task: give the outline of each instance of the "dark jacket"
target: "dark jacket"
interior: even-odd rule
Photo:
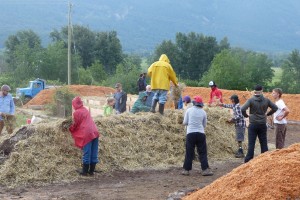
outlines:
[[[147,97],[147,94],[143,92],[144,93],[140,93],[139,96],[139,97],[134,104],[130,112],[134,113],[141,112],[148,112],[150,111],[150,107],[145,104],[147,102],[142,99],[145,97]]]
[[[146,90],[146,86],[145,77],[140,77],[137,82],[138,91],[141,92],[141,91],[145,91]]]
[[[114,98],[116,102],[115,103],[115,108],[118,113],[122,113],[126,111],[127,94],[128,93],[123,92],[123,91],[119,92],[114,94]]]
[[[272,102],[267,98],[266,98],[262,95],[254,95],[253,97],[247,100],[247,101],[241,108],[242,113],[244,117],[249,117],[249,120],[250,124],[266,124],[266,113],[268,108],[272,108],[271,109],[267,114],[267,116],[271,115],[277,111],[278,107]],[[247,114],[246,111],[249,107],[250,109],[250,115]]]

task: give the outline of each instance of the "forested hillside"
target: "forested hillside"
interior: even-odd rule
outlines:
[[[72,0],[72,23],[88,27],[95,31],[116,31],[120,38],[122,46],[125,51],[138,52],[153,51],[156,45],[167,39],[174,39],[176,32],[196,32],[214,36],[219,40],[227,36],[232,46],[236,46],[257,51],[266,51],[270,52],[279,51],[289,51],[300,46],[300,26],[299,22],[300,15],[299,11],[300,7],[300,2],[296,0],[280,1],[266,0],[262,1],[256,0],[249,1],[245,0],[236,1],[228,0],[221,1],[217,0],[188,0],[184,1],[176,0],[153,1],[117,0],[110,1],[98,0],[84,0],[86,1]],[[42,44],[46,45],[50,41],[49,34],[54,29],[59,29],[67,24],[68,20],[68,1],[62,0],[42,0],[38,1],[32,0],[0,0],[1,5],[0,20],[0,48],[4,48],[4,42],[10,34],[15,34],[18,30],[31,29],[42,37]]]

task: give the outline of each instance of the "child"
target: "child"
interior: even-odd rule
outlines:
[[[227,121],[230,123],[235,123],[236,135],[236,139],[238,143],[238,150],[235,155],[236,158],[243,158],[244,156],[242,145],[242,143],[244,140],[244,136],[245,132],[246,124],[244,117],[242,114],[240,105],[239,104],[239,99],[237,95],[232,95],[230,98],[232,104],[226,104],[220,103],[219,105],[224,107],[233,109],[233,114],[234,116],[230,119]]]
[[[103,106],[103,114],[105,117],[108,116],[112,115],[114,111],[113,105],[114,107],[115,103],[115,99],[113,97],[109,97],[108,99],[107,97],[107,104]]]
[[[276,149],[280,149],[284,148],[284,147],[286,132],[287,121],[285,117],[289,114],[290,111],[281,98],[282,94],[282,90],[280,88],[276,88],[272,90],[272,95],[276,102],[275,103],[278,108],[278,109],[274,114],[274,119],[276,139]]]
[[[80,175],[87,176],[88,174],[93,175],[95,170],[95,167],[98,162],[98,143],[99,133],[95,123],[90,115],[89,111],[84,107],[81,98],[77,96],[72,101],[72,105],[75,110],[73,114],[73,123],[69,129],[75,141],[75,145],[80,148],[83,152],[83,156],[82,160],[83,166],[82,171],[79,171]]]
[[[194,149],[196,145],[201,165],[202,173],[201,171],[202,176],[211,176],[214,174],[209,167],[208,163],[207,154],[207,148],[205,130],[207,123],[207,115],[203,108],[204,104],[202,98],[199,96],[195,96],[194,99],[193,106],[186,111],[184,116],[183,125],[187,125],[186,140],[186,152],[185,159],[183,167],[185,169],[180,173],[183,175],[189,175],[189,172],[192,168],[192,164],[194,153]]]

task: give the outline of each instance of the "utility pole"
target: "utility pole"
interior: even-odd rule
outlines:
[[[69,1],[69,6],[68,21],[68,85],[71,85],[71,13],[72,5]]]

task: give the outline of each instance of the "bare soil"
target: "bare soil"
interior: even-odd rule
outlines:
[[[189,176],[184,176],[180,175],[181,167],[176,167],[164,170],[153,170],[127,171],[120,171],[109,174],[101,173],[97,173],[92,177],[82,177],[79,181],[71,183],[58,183],[46,186],[39,187],[33,186],[20,187],[12,189],[4,187],[0,187],[0,199],[19,199],[54,200],[58,199],[73,200],[78,200],[103,199],[108,200],[125,199],[167,199],[170,193],[173,193],[177,191],[191,191],[197,188],[201,188],[211,183],[215,180],[243,163],[243,159],[232,158],[232,159],[221,161],[214,161],[210,160],[210,165],[214,172],[214,176],[208,177],[204,177],[199,174],[199,163],[194,162],[194,168]],[[294,124],[289,124],[286,140],[286,146],[300,142],[300,126],[298,122]],[[270,129],[268,132],[268,136],[269,142],[274,144],[275,141],[274,130]]]

